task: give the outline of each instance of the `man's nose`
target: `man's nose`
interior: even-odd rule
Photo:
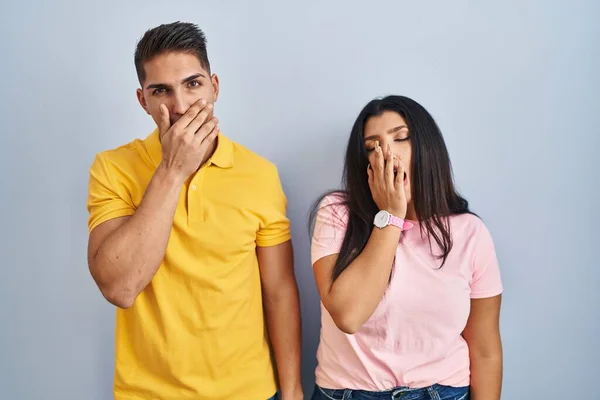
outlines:
[[[180,93],[175,92],[173,96],[173,100],[172,113],[179,117],[185,113],[188,110],[189,106],[185,100],[185,97]]]

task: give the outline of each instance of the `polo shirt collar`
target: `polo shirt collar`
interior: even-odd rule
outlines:
[[[216,140],[218,140],[217,147],[214,153],[207,162],[208,165],[214,165],[220,168],[231,168],[233,165],[233,145],[232,141],[220,132],[219,133]],[[144,140],[144,144],[151,159],[155,166],[158,167],[162,159],[162,148],[159,135],[158,128],[157,128]]]

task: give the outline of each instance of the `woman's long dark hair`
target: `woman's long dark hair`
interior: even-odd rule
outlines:
[[[341,249],[333,270],[332,277],[334,281],[363,250],[373,230],[373,222],[375,215],[379,210],[372,197],[367,178],[368,157],[364,143],[364,127],[370,117],[380,115],[386,111],[396,112],[406,121],[412,145],[411,182],[412,196],[417,218],[420,222],[421,235],[426,231],[430,245],[432,237],[442,251],[437,256],[443,266],[453,245],[448,217],[457,214],[470,213],[467,200],[460,196],[455,189],[450,158],[441,132],[433,118],[423,106],[409,98],[396,95],[370,101],[359,114],[353,126],[347,146],[341,190],[335,190],[324,194],[314,204],[310,213],[309,229],[312,235],[316,216],[322,201],[327,195],[340,194],[341,201],[328,206],[342,205],[348,208],[348,223]]]

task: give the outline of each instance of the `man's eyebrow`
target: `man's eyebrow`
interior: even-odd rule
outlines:
[[[205,77],[202,73],[199,73],[192,75],[182,80],[182,83],[186,83],[196,79],[200,77],[205,78]]]
[[[169,88],[170,86],[170,85],[159,83],[157,84],[150,84],[145,88],[148,89],[165,88]]]
[[[186,83],[194,80],[200,77],[205,78],[205,77],[202,73],[198,73],[183,79],[180,83]],[[172,86],[167,84],[161,83],[157,83],[155,84],[151,84],[146,87],[146,89],[166,88],[170,88]]]

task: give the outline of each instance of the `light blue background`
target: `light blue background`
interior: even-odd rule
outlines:
[[[406,1],[252,2],[66,1],[3,2],[0,11],[1,56],[0,215],[0,399],[110,399],[112,382],[114,310],[100,295],[86,268],[86,197],[88,169],[95,153],[147,135],[154,126],[135,99],[136,79],[132,56],[136,42],[147,28],[176,20],[195,21],[206,31],[213,70],[221,76],[222,91],[216,113],[226,134],[277,163],[289,200],[303,313],[304,379],[308,397],[312,388],[319,329],[318,299],[310,264],[306,221],[309,204],[323,191],[339,184],[346,140],[353,121],[362,106],[373,97],[394,93],[409,95],[427,107],[440,124],[450,149],[458,186],[486,222],[495,240],[506,286],[501,323],[505,354],[504,400],[600,398],[595,386],[600,372],[599,252],[600,198],[599,137],[600,5],[591,1],[410,2]]]

